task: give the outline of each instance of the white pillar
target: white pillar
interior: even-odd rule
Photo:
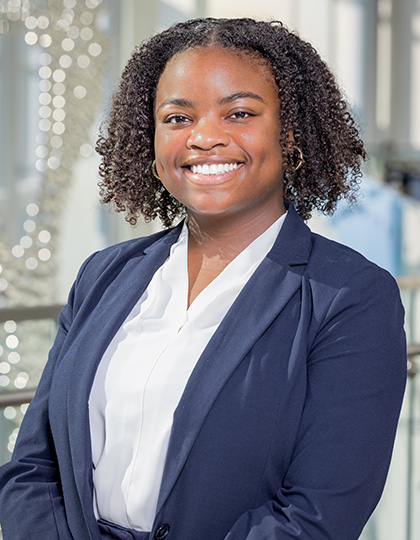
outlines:
[[[409,31],[411,34],[411,58],[410,71],[411,75],[410,88],[410,120],[409,141],[412,148],[418,152],[420,149],[420,2],[412,0],[411,3],[412,12],[410,18],[410,23]]]
[[[138,45],[144,40],[153,35],[158,25],[159,5],[159,0],[147,1],[149,0],[125,0],[119,4],[120,8],[120,28],[119,32],[120,40],[120,59],[121,69],[123,68],[134,49]]]
[[[407,148],[410,144],[410,136],[414,120],[412,116],[412,108],[417,99],[412,95],[415,78],[420,75],[419,70],[415,73],[410,71],[413,67],[413,40],[411,32],[412,26],[412,18],[415,13],[414,4],[415,0],[393,0],[392,5],[392,71],[391,94],[390,139],[400,148]]]
[[[364,87],[365,63],[365,57],[364,53],[365,41],[365,19],[364,4],[363,0],[336,0],[334,4],[333,13],[333,47],[332,52],[333,67],[348,99],[359,114],[364,113],[365,103]]]

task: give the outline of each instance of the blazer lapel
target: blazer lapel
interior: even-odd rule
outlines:
[[[87,405],[96,370],[102,356],[116,332],[144,291],[156,271],[167,258],[171,246],[178,237],[182,223],[146,249],[144,253],[129,260],[123,269],[104,292],[93,310],[91,318],[86,319],[81,315],[82,323],[73,329],[75,335],[73,344],[67,354],[68,381],[72,381],[67,386],[68,420],[70,451],[79,497],[83,503],[82,507],[86,520],[90,525],[90,530],[95,530],[96,522],[93,514],[92,497],[92,463],[90,439],[89,417]],[[67,360],[63,357],[63,364]]]
[[[260,336],[281,311],[301,284],[302,274],[310,254],[311,232],[296,213],[292,205],[289,205],[289,212],[273,248],[258,268],[239,295],[202,354],[193,371],[174,415],[174,420],[158,503],[157,514],[159,513],[179,475],[202,425],[212,405],[226,382]]]

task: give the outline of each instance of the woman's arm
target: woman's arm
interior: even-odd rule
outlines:
[[[372,267],[355,274],[336,296],[318,332],[308,358],[308,388],[295,451],[283,484],[271,501],[242,515],[229,532],[225,540],[283,540],[297,538],[304,540],[356,540],[381,496],[389,465],[406,379],[406,356],[403,311],[395,282],[387,273]]]
[[[72,320],[75,301],[75,290],[85,268],[90,259],[88,259],[81,268],[77,279],[70,293],[67,305],[62,310],[58,319],[58,332],[35,396],[24,417],[11,461],[0,468],[0,519],[4,540],[28,540],[29,538],[47,540],[74,540],[68,527],[61,489],[59,467],[50,427],[48,411],[49,392],[55,369]]]

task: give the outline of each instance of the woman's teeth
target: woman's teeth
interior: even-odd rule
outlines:
[[[192,165],[190,168],[193,174],[213,175],[220,174],[237,169],[239,163],[230,163],[228,164],[215,164],[207,165],[209,164],[199,165]]]

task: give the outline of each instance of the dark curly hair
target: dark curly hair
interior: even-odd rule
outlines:
[[[293,202],[302,219],[308,219],[315,208],[327,214],[333,212],[339,199],[346,197],[353,200],[361,175],[360,166],[366,152],[357,128],[332,74],[313,47],[288,30],[278,21],[266,22],[249,19],[223,19],[205,18],[179,23],[156,35],[136,49],[123,72],[121,81],[114,96],[107,126],[102,126],[96,149],[102,157],[99,174],[102,203],[113,202],[117,211],[127,211],[127,221],[134,225],[141,213],[146,221],[159,217],[168,228],[178,216],[185,214],[185,209],[152,174],[151,166],[154,159],[154,102],[158,81],[168,61],[176,54],[191,48],[212,46],[240,51],[262,59],[270,68],[277,84],[280,103],[280,119],[285,167],[284,182],[284,197]],[[297,169],[291,165],[289,133],[303,153],[304,163]]]

